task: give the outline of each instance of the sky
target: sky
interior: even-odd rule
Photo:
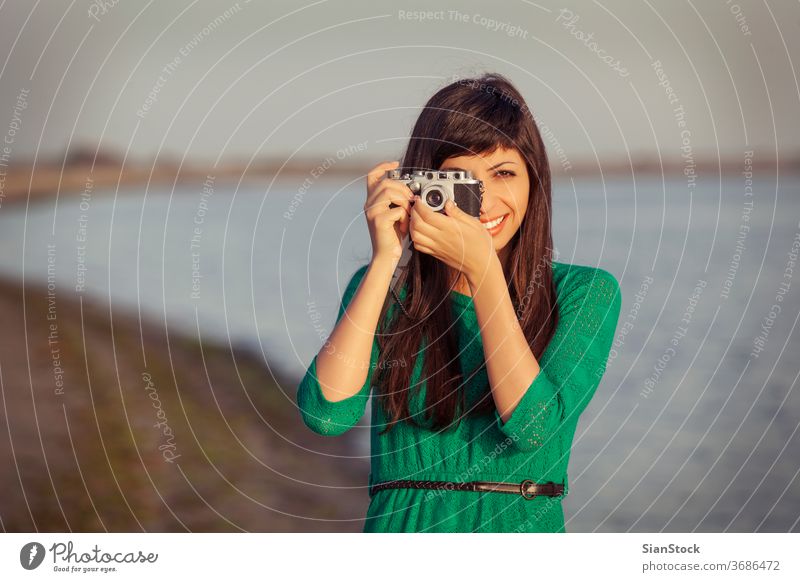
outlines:
[[[631,155],[648,155],[677,160],[688,143],[696,155],[739,159],[752,148],[758,158],[794,156],[800,151],[800,92],[795,65],[800,62],[800,2],[643,0],[588,2],[368,1],[265,2],[191,1],[149,2],[128,0],[58,1],[10,0],[0,4],[0,131],[6,135],[6,160],[62,155],[67,146],[98,144],[125,153],[131,159],[164,156],[215,161],[274,156],[284,159],[350,156],[366,159],[394,159],[401,151],[421,106],[436,90],[456,78],[494,70],[508,76],[522,92],[551,148],[559,147],[570,160],[620,161]]]

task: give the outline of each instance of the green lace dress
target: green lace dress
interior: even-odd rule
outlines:
[[[402,422],[384,435],[378,434],[386,422],[369,375],[361,391],[346,399],[332,403],[323,396],[316,374],[316,356],[298,386],[297,403],[304,423],[317,434],[337,436],[352,428],[364,414],[368,397],[375,396],[371,408],[371,470],[368,484],[397,479],[459,481],[483,480],[519,482],[523,480],[564,483],[563,496],[526,499],[520,495],[496,492],[446,491],[407,488],[380,490],[371,497],[363,532],[565,532],[562,497],[569,492],[567,468],[577,423],[603,376],[620,312],[621,296],[616,278],[601,268],[552,262],[560,318],[556,332],[539,362],[541,370],[505,424],[498,413],[476,417],[465,416],[457,427],[437,433]],[[453,316],[458,329],[461,364],[467,375],[483,362],[483,348],[472,297],[454,291],[450,294]],[[490,389],[485,368],[465,384],[467,406]],[[366,264],[355,272],[344,293],[336,322],[340,319],[366,271]],[[410,403],[412,412],[424,401],[424,384],[416,399]],[[373,344],[371,370],[375,369],[379,353],[376,339]],[[423,366],[418,357],[411,381],[416,382]]]

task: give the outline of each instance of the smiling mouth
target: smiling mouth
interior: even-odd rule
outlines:
[[[495,228],[500,225],[504,222],[508,215],[508,213],[496,219],[486,222],[482,223],[485,229],[490,230]]]

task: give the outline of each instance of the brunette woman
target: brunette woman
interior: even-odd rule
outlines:
[[[297,401],[305,425],[321,435],[340,435],[354,426],[363,415],[368,398],[372,398],[370,500],[364,532],[565,532],[562,500],[569,488],[567,469],[576,426],[602,378],[620,312],[621,296],[616,278],[603,268],[554,261],[551,231],[551,179],[545,148],[532,114],[518,90],[502,75],[489,74],[451,83],[434,94],[420,113],[401,162],[380,163],[367,174],[364,209],[373,248],[371,262],[355,271],[344,293],[335,327],[298,387]],[[386,170],[400,167],[404,170],[468,170],[485,184],[479,218],[449,203],[442,214],[425,205],[405,184],[385,177]],[[400,266],[403,245],[410,245],[408,262]]]

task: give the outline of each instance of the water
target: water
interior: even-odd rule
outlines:
[[[690,193],[684,181],[652,179],[560,182],[554,189],[555,240],[559,261],[602,266],[617,276],[624,295],[616,346],[603,381],[578,428],[569,468],[572,492],[565,502],[568,531],[798,531],[800,497],[797,426],[800,410],[797,319],[800,312],[800,270],[788,254],[798,233],[798,178],[757,179],[753,209],[745,223],[742,180],[735,176],[720,183],[709,178]],[[145,319],[208,340],[238,344],[262,351],[271,364],[299,377],[331,330],[343,289],[351,274],[369,259],[369,238],[361,211],[364,192],[361,178],[320,178],[300,197],[297,182],[251,182],[238,188],[217,182],[210,196],[199,183],[145,194],[144,187],[94,191],[88,201],[74,195],[29,206],[6,204],[0,211],[0,272],[30,281],[47,281],[49,253],[58,293],[110,302],[114,308],[138,310]],[[765,351],[751,356],[764,322],[767,329]],[[85,257],[85,289],[76,292],[81,258]],[[738,261],[737,237],[743,224],[750,228],[743,237]],[[774,319],[769,316],[773,303],[782,309]],[[362,452],[368,450],[367,431],[363,433]],[[84,256],[77,236],[84,231]],[[652,277],[645,295],[635,296]],[[690,295],[701,285],[694,305]]]

